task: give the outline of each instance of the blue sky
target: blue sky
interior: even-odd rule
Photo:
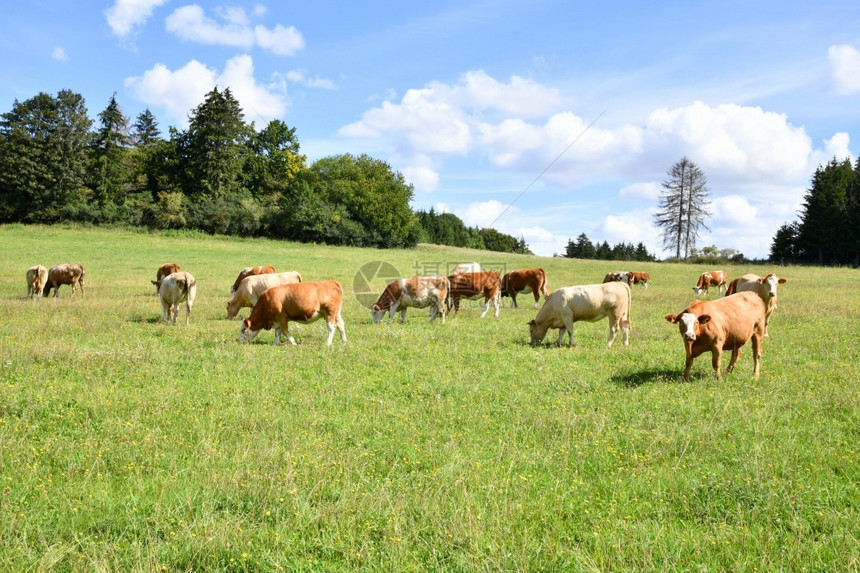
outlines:
[[[388,162],[415,186],[414,208],[454,212],[471,226],[488,226],[522,238],[541,256],[562,252],[568,240],[584,232],[594,241],[645,243],[649,250],[665,257],[652,217],[667,170],[684,155],[697,163],[709,180],[713,215],[698,244],[737,249],[749,257],[765,257],[778,226],[794,220],[815,168],[835,157],[856,159],[860,134],[860,2],[614,2],[517,1],[357,2],[188,2],[177,0],[65,1],[6,2],[0,46],[0,112],[39,93],[70,89],[83,95],[93,120],[115,92],[125,115],[133,119],[148,106],[165,134],[169,126],[185,127],[188,114],[215,85],[230,88],[258,129],[276,117],[294,128],[309,161],[340,153],[365,153]]]

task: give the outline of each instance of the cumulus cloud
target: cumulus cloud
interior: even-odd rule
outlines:
[[[418,191],[433,191],[438,186],[439,180],[439,174],[435,170],[428,166],[409,166],[403,169],[402,173],[408,183],[411,183]]]
[[[113,34],[121,38],[127,37],[132,34],[150,18],[154,9],[164,4],[167,0],[116,0],[114,4],[107,9],[104,13],[108,24]]]
[[[162,64],[157,64],[140,76],[126,78],[125,83],[139,99],[148,105],[164,109],[168,116],[182,126],[187,125],[188,114],[204,100],[206,94],[218,85],[222,89],[229,88],[242,107],[247,120],[257,120],[261,124],[284,115],[288,104],[286,93],[273,86],[260,85],[254,77],[253,59],[247,55],[240,55],[227,61],[221,73],[195,60],[176,70],[171,70]]]
[[[721,223],[746,225],[755,223],[758,215],[758,209],[750,203],[746,197],[736,195],[732,195],[715,199],[712,204],[714,213],[714,220]]]
[[[836,91],[841,94],[849,95],[860,93],[860,50],[850,45],[834,45],[829,48],[828,53],[832,76],[835,86]]]
[[[279,24],[270,29],[260,25],[252,25],[249,17],[242,8],[221,8],[216,10],[217,19],[207,16],[202,7],[198,5],[188,5],[176,9],[166,20],[166,27],[168,31],[183,40],[212,45],[225,45],[247,50],[256,46],[280,56],[292,56],[305,47],[305,42],[301,33],[294,26],[286,27]],[[257,9],[252,15],[259,16],[261,12]]]
[[[507,205],[496,200],[490,200],[486,201],[473,203],[467,206],[464,210],[455,212],[464,222],[468,226],[489,227],[498,228],[498,226],[494,226],[496,222],[502,214],[513,214],[519,211],[517,207]]]

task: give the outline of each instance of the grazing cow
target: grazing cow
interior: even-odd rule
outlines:
[[[648,272],[631,272],[632,284],[639,284],[643,290],[647,290],[650,281],[650,277]]]
[[[326,320],[328,332],[327,345],[331,345],[335,329],[339,330],[342,341],[347,342],[341,311],[343,295],[343,288],[338,281],[324,281],[322,282],[303,282],[272,287],[261,294],[249,317],[242,322],[239,338],[239,342],[251,342],[261,330],[275,329],[274,345],[280,344],[280,336],[283,331],[291,345],[296,345],[295,341],[289,330],[289,322],[294,321],[304,324],[310,323],[322,318]]]
[[[227,304],[227,320],[235,317],[239,310],[244,307],[251,308],[255,305],[260,295],[269,288],[286,284],[292,284],[302,282],[302,277],[298,272],[292,271],[280,273],[269,273],[249,276],[243,279],[233,294],[231,299]]]
[[[720,365],[723,350],[732,350],[732,356],[726,372],[732,371],[741,353],[741,347],[752,338],[754,361],[753,376],[758,377],[762,352],[762,342],[765,332],[765,320],[766,306],[759,296],[751,292],[743,292],[735,295],[712,301],[696,301],[679,314],[666,314],[665,319],[671,323],[678,324],[685,347],[686,355],[684,378],[689,380],[692,362],[694,358],[705,352],[712,352],[712,364],[717,379],[721,379]]]
[[[50,295],[50,291],[54,288],[54,298],[58,296],[59,287],[64,284],[72,285],[72,298],[74,295],[79,284],[81,291],[81,296],[84,296],[85,278],[85,269],[79,264],[62,263],[54,266],[48,272],[48,276],[43,290],[43,294],[46,298]]]
[[[445,304],[449,291],[449,280],[444,276],[415,276],[408,279],[398,279],[388,284],[379,298],[371,309],[371,315],[374,323],[379,323],[387,311],[389,315],[388,325],[392,322],[395,314],[400,311],[400,322],[404,323],[407,308],[423,308],[430,307],[430,322],[440,315],[444,324],[446,311]]]
[[[725,271],[720,270],[704,272],[699,278],[697,285],[693,289],[697,295],[703,291],[707,296],[709,293],[709,286],[718,286],[718,294],[722,293],[723,289],[727,289],[727,284],[728,280]]]
[[[477,262],[473,262],[471,263],[463,263],[456,265],[450,274],[470,273],[474,273],[481,272],[481,265]]]
[[[48,271],[43,265],[37,265],[28,269],[26,273],[27,291],[28,298],[41,298],[43,289],[44,289],[48,278]]]
[[[614,281],[606,283],[561,288],[550,294],[535,318],[528,323],[530,331],[531,345],[536,346],[543,341],[549,329],[559,329],[559,335],[555,346],[560,346],[566,331],[569,336],[569,346],[574,347],[573,324],[578,321],[596,322],[607,316],[609,320],[609,335],[606,347],[611,347],[619,328],[622,330],[625,347],[629,345],[629,332],[632,327],[630,315],[632,293],[628,284]]]
[[[173,273],[178,272],[182,269],[175,263],[164,263],[158,268],[155,281],[151,281],[152,284],[155,285],[156,290],[156,294],[158,294],[163,278]]]
[[[602,282],[604,283],[613,282],[623,282],[628,284],[628,285],[632,284],[633,277],[631,272],[625,271],[615,271],[606,274]]]
[[[545,271],[541,268],[535,269],[520,269],[508,272],[503,277],[501,283],[501,297],[508,296],[512,298],[512,304],[513,308],[517,308],[517,295],[521,293],[525,294],[532,293],[534,297],[534,307],[537,308],[540,300],[540,294],[543,293],[544,297],[548,296],[547,281]]]
[[[163,313],[162,322],[172,321],[175,324],[178,314],[179,304],[185,301],[186,311],[186,315],[185,324],[188,325],[192,308],[196,295],[196,279],[188,272],[181,271],[169,275],[163,278],[159,292]]]
[[[772,314],[777,307],[777,288],[778,284],[784,284],[788,279],[778,277],[775,273],[770,273],[764,277],[753,274],[747,274],[733,280],[730,284],[726,292],[726,296],[732,295],[739,292],[755,292],[763,301],[767,308],[765,320],[765,336],[768,336],[767,327]]]
[[[235,293],[242,281],[247,277],[251,276],[276,273],[274,266],[253,266],[251,267],[246,267],[240,272],[231,288],[230,293],[231,297]]]
[[[449,309],[453,306],[456,314],[458,312],[461,298],[475,300],[483,297],[485,302],[481,318],[488,312],[491,301],[495,307],[494,315],[498,320],[501,295],[501,282],[499,273],[494,271],[487,272],[472,272],[453,274],[448,277],[450,287],[447,305]]]

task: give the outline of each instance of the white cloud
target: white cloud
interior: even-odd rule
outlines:
[[[260,25],[252,26],[249,18],[242,8],[224,8],[216,10],[217,20],[206,15],[202,7],[198,5],[189,5],[178,8],[166,20],[166,29],[182,40],[212,45],[225,45],[248,50],[255,46],[281,56],[292,56],[305,47],[305,41],[301,33],[294,26],[286,27],[279,24],[270,29]],[[260,10],[254,10],[252,14],[256,16],[262,15]]]
[[[56,47],[52,52],[51,57],[53,60],[60,61],[65,61],[68,59],[65,50],[61,47]]]
[[[155,8],[164,4],[167,0],[115,0],[117,1],[104,12],[106,20],[114,35],[123,38],[128,36],[141,26],[148,20]]]
[[[746,197],[735,195],[715,199],[712,204],[714,213],[714,220],[722,224],[735,225],[747,225],[756,223],[758,216],[758,209],[752,205]]]
[[[835,84],[835,88],[838,93],[850,95],[860,92],[860,50],[850,45],[834,45],[829,48],[828,53],[832,75]]]
[[[332,81],[328,79],[319,77],[307,77],[304,70],[291,70],[285,74],[286,81],[307,87],[330,90],[334,90],[338,89],[336,84]]]
[[[619,190],[619,197],[626,199],[657,201],[660,197],[663,189],[661,184],[656,182],[638,182],[625,186]]]
[[[496,222],[502,214],[513,214],[520,210],[516,207],[507,205],[495,200],[491,200],[469,204],[464,211],[456,211],[456,213],[463,221],[467,226],[490,227],[500,230],[499,226]]]
[[[438,186],[439,180],[439,175],[435,170],[428,166],[410,166],[403,169],[402,172],[407,182],[413,184],[416,189],[420,191],[433,191]]]
[[[633,211],[624,213],[609,215],[598,225],[593,241],[605,241],[613,246],[620,243],[631,243],[635,245],[642,241],[651,250],[659,241],[659,230],[653,226],[651,213],[647,211]]]
[[[204,100],[206,94],[218,85],[222,89],[229,88],[242,107],[247,121],[265,123],[284,114],[288,103],[286,95],[275,86],[265,86],[258,83],[253,76],[254,71],[252,57],[242,54],[227,61],[221,73],[195,60],[174,71],[170,70],[163,64],[158,64],[140,76],[126,78],[125,83],[139,99],[148,105],[163,108],[169,117],[182,126],[187,125],[188,114]]]

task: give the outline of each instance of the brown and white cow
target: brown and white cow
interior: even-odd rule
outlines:
[[[632,284],[632,274],[627,271],[615,271],[606,274],[602,282],[604,283],[613,282],[623,282],[628,284],[628,285]]]
[[[232,286],[230,292],[231,297],[235,293],[242,281],[247,277],[256,275],[277,273],[273,266],[252,266],[250,267],[246,267],[240,272]]]
[[[693,289],[698,296],[703,290],[706,295],[709,295],[709,287],[714,286],[718,287],[718,294],[722,293],[724,289],[727,289],[727,284],[728,280],[725,271],[719,270],[704,272],[699,278],[697,284]]]
[[[81,291],[81,296],[84,296],[85,278],[85,270],[81,265],[70,263],[63,263],[53,266],[48,272],[48,276],[43,290],[43,294],[46,298],[50,295],[50,291],[54,288],[54,298],[58,296],[59,287],[64,284],[71,285],[72,289],[72,295],[73,297],[79,284]]]
[[[150,281],[154,286],[155,284],[156,294],[158,294],[163,278],[173,273],[181,271],[181,269],[179,265],[175,263],[164,263],[158,268],[155,281]]]
[[[451,306],[458,312],[461,298],[469,300],[476,300],[483,298],[485,303],[481,315],[481,319],[485,316],[489,309],[491,302],[494,307],[494,315],[498,320],[501,295],[501,286],[500,273],[493,271],[481,272],[451,274],[448,278],[450,287],[447,305],[450,310]]]
[[[648,272],[637,272],[635,271],[630,273],[632,279],[629,284],[639,284],[643,290],[647,290],[650,281],[650,277]]]
[[[560,346],[566,332],[569,336],[569,346],[574,347],[573,324],[578,321],[596,322],[608,316],[609,321],[609,335],[606,347],[611,347],[619,329],[622,330],[624,344],[629,346],[629,332],[632,327],[630,316],[632,294],[629,285],[624,282],[612,281],[606,283],[566,287],[558,289],[549,295],[535,318],[528,322],[532,346],[540,345],[549,329],[559,329],[559,335],[555,345]]]
[[[26,274],[27,292],[28,298],[34,298],[38,299],[42,297],[42,292],[46,284],[48,276],[48,271],[43,265],[35,265],[27,270]]]
[[[541,292],[546,299],[548,292],[546,273],[541,267],[534,269],[519,269],[506,273],[503,277],[501,283],[501,297],[508,296],[512,298],[512,307],[517,308],[517,295],[521,293],[525,294],[532,293],[534,297],[534,307],[538,308]]]
[[[279,345],[281,333],[284,333],[291,344],[296,345],[295,340],[289,330],[289,322],[293,321],[305,324],[313,322],[321,318],[325,319],[328,331],[327,345],[331,345],[335,329],[339,331],[343,343],[347,340],[341,312],[343,297],[343,289],[340,283],[336,281],[313,282],[309,281],[272,287],[261,294],[249,317],[243,321],[240,329],[239,342],[251,342],[261,330],[270,330],[274,325],[275,333],[274,345]]]
[[[286,284],[292,284],[302,282],[302,278],[299,272],[293,271],[278,273],[269,273],[249,276],[243,279],[233,294],[231,299],[227,304],[227,319],[233,318],[243,308],[253,308],[261,294],[269,288]]]
[[[777,288],[779,284],[784,284],[788,279],[778,277],[775,273],[770,273],[764,277],[753,274],[746,274],[731,281],[726,292],[726,296],[732,295],[739,292],[755,292],[762,299],[766,306],[765,335],[768,337],[767,328],[772,314],[777,307]]]
[[[196,280],[189,272],[181,271],[163,277],[161,285],[159,289],[159,296],[163,311],[162,322],[166,322],[170,321],[175,324],[178,314],[180,303],[185,302],[186,311],[185,324],[189,324],[190,316],[196,296]]]
[[[423,308],[430,307],[430,321],[432,322],[437,316],[441,316],[441,322],[445,322],[446,307],[445,302],[449,293],[449,280],[444,276],[439,275],[435,276],[414,276],[408,279],[398,279],[388,284],[375,304],[371,307],[371,315],[374,323],[379,323],[388,311],[389,315],[388,325],[392,322],[396,313],[400,312],[400,322],[404,324],[407,308]]]
[[[712,353],[712,365],[717,379],[721,378],[720,365],[723,350],[732,350],[731,359],[726,372],[732,371],[741,353],[741,347],[752,338],[754,361],[753,375],[758,378],[762,351],[762,342],[765,332],[765,320],[766,306],[759,296],[751,292],[743,292],[735,295],[712,301],[695,301],[679,314],[667,314],[664,318],[671,323],[678,324],[686,354],[684,378],[689,379],[693,359],[706,351]]]

